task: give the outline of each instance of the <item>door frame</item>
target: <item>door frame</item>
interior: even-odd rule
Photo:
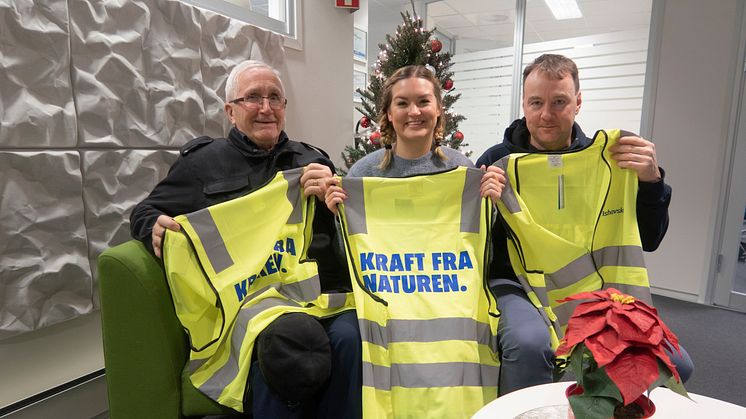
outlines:
[[[708,300],[711,304],[746,312],[746,294],[733,292],[737,263],[737,252],[744,220],[744,211],[746,205],[746,18],[741,5],[741,25],[738,67],[734,79],[735,94],[733,95],[728,136],[729,140],[725,151],[720,198],[720,207],[716,243],[710,277],[712,279],[709,287]]]

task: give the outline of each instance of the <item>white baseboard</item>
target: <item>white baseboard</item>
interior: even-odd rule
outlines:
[[[695,294],[686,293],[679,291],[662,288],[650,286],[652,295],[653,294],[680,300],[696,303],[701,303],[698,299],[699,296]]]
[[[31,402],[27,405],[18,407],[17,409],[0,416],[3,419],[35,419],[44,418],[67,419],[86,419],[107,417],[108,407],[107,390],[106,386],[105,375],[101,375],[87,381],[62,389],[58,392]]]

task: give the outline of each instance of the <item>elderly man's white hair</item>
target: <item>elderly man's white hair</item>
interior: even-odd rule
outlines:
[[[246,71],[257,68],[263,68],[272,71],[277,77],[279,81],[282,94],[285,94],[284,88],[279,71],[263,62],[255,60],[245,60],[234,67],[230,73],[227,80],[225,90],[225,99],[226,103],[237,98],[238,94],[238,85],[237,81],[239,75]]]

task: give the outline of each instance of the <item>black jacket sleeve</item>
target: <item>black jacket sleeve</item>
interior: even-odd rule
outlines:
[[[313,236],[309,251],[309,256],[317,261],[322,292],[348,292],[352,290],[349,270],[340,237],[336,228],[334,216],[323,201],[316,198],[316,208],[313,223]],[[319,158],[314,161],[326,165],[335,173],[335,168],[332,162],[327,158]]]
[[[665,174],[664,170],[660,168],[662,179],[655,183],[640,182],[638,191],[636,208],[638,225],[643,250],[651,252],[657,249],[667,231],[669,222],[668,208],[671,200],[672,188],[664,182]]]
[[[183,157],[179,157],[170,169],[166,177],[158,183],[151,193],[133,209],[130,218],[130,228],[132,237],[142,242],[151,252],[153,251],[151,235],[152,229],[158,217],[164,214],[170,216],[191,212],[200,209],[203,200],[202,185],[192,174],[188,164]]]

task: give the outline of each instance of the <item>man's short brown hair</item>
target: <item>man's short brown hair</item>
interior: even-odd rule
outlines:
[[[541,71],[545,73],[553,79],[560,80],[569,74],[572,78],[574,83],[576,93],[579,92],[579,79],[577,66],[572,60],[562,55],[554,54],[544,54],[536,58],[536,59],[523,70],[523,81],[524,85],[527,78],[533,71]]]

